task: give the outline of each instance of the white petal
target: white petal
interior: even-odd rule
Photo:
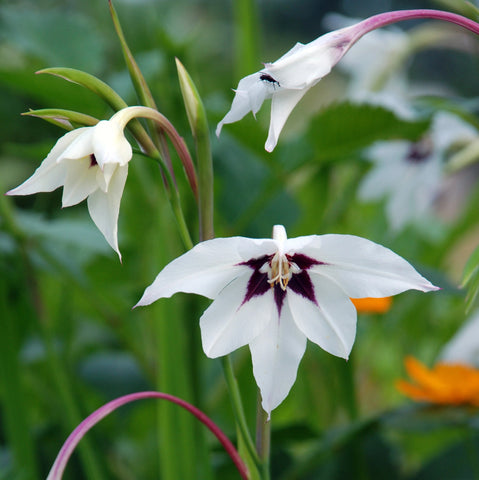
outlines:
[[[273,63],[266,65],[266,72],[278,81],[282,87],[289,89],[305,89],[309,88],[330,72],[332,68],[344,54],[350,46],[351,37],[350,32],[355,26],[331,32],[320,37],[314,41],[305,45],[297,44],[289,52]]]
[[[266,98],[270,98],[274,89],[267,82],[260,79],[261,72],[256,72],[240,80],[230,110],[218,124],[215,135],[219,136],[223,125],[233,123],[242,119],[250,110],[255,115]]]
[[[74,130],[67,133],[58,140],[46,158],[36,170],[33,175],[19,186],[6,193],[9,195],[27,195],[39,192],[50,192],[63,185],[66,173],[66,168],[62,163],[58,164],[57,160],[67,147],[80,135],[84,132],[86,127]]]
[[[91,167],[91,160],[88,156],[83,158],[71,159],[64,159],[60,164],[65,165],[66,171],[62,201],[62,207],[68,207],[74,205],[82,201],[99,188],[96,179],[97,172],[100,168],[96,165]]]
[[[84,127],[76,130],[76,131],[80,131],[81,134],[77,136],[59,157],[57,161],[59,162],[65,159],[79,159],[85,157],[89,157],[93,152],[93,146],[92,141],[94,129],[96,127]]]
[[[280,320],[273,318],[261,334],[250,343],[250,348],[252,356],[253,371],[256,382],[261,392],[263,409],[267,412],[269,418],[270,412],[280,404],[286,397],[295,381],[299,364],[306,348],[306,337],[296,326],[293,320],[287,302],[283,306]]]
[[[339,235],[331,234],[317,237],[317,241],[311,243],[303,249],[302,253],[327,264],[313,266],[308,272],[327,277],[335,281],[346,293],[350,298],[375,297],[383,297],[397,294],[409,289],[414,289],[426,292],[438,289],[422,276],[405,260],[390,250],[382,246],[363,238],[349,235]]]
[[[121,258],[118,246],[118,219],[121,200],[128,172],[128,164],[122,166],[118,166],[115,173],[111,179],[108,192],[106,193],[99,189],[89,196],[88,201],[88,207],[90,216],[112,248],[116,251]]]
[[[124,136],[123,128],[115,121],[108,121],[102,120],[94,127],[92,141],[94,154],[99,165],[102,169],[108,163],[116,163],[122,165],[126,165],[132,157],[132,148],[130,144]]]
[[[286,121],[290,114],[307,90],[290,90],[279,88],[273,95],[271,109],[271,117],[268,137],[265,146],[266,151],[271,152],[275,147],[282,129]]]
[[[361,183],[358,192],[359,199],[366,201],[371,200],[377,200],[395,191],[397,186],[397,180],[402,176],[404,169],[404,165],[402,159],[397,162],[384,162],[384,164],[379,164],[373,167],[371,171],[367,173]]]
[[[431,134],[435,148],[440,151],[447,149],[453,142],[460,140],[471,140],[477,137],[477,131],[471,124],[467,123],[459,117],[448,112],[442,112],[440,111],[434,115]]]
[[[245,271],[252,271],[249,267],[236,265],[242,262],[265,255],[274,253],[277,248],[276,243],[271,239],[252,239],[241,237],[232,237],[230,238],[218,238],[200,243],[184,254],[171,262],[159,273],[155,280],[145,291],[137,305],[147,305],[160,298],[167,298],[177,292],[194,293],[210,298],[215,298],[226,285]]]
[[[403,167],[402,172],[398,172],[395,178],[396,183],[387,206],[388,217],[392,224],[393,228],[399,229],[411,220],[421,220],[431,208],[440,188],[442,177],[442,168],[441,157],[437,152],[418,164],[403,161]]]
[[[119,164],[113,163],[108,163],[103,166],[103,169],[99,168],[96,171],[96,182],[100,189],[104,191],[104,192],[108,192],[110,182],[112,178],[116,173]],[[123,165],[124,167],[127,163]]]
[[[333,282],[325,278],[312,274],[311,279],[314,287],[317,305],[310,300],[303,297],[288,289],[287,302],[297,327],[312,341],[331,354],[347,359],[355,339],[357,314],[354,306],[342,289]]]
[[[219,294],[212,304],[203,314],[200,320],[200,324],[203,348],[206,355],[212,358],[225,355],[249,343],[260,334],[272,319],[277,319],[278,315],[271,288],[265,294],[254,297],[243,304],[247,289],[247,285],[251,275],[249,270],[229,283]]]

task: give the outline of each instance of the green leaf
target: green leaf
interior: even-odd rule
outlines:
[[[153,96],[139,67],[133,56],[133,55],[127,43],[117,14],[114,8],[111,0],[109,0],[109,4],[110,12],[116,33],[120,42],[126,64],[136,92],[141,102],[146,106],[157,109]]]
[[[45,73],[50,74],[80,85],[90,90],[98,95],[116,111],[120,110],[128,106],[126,102],[108,85],[104,82],[91,74],[76,69],[61,67],[49,68],[38,71],[37,73],[41,74]]]
[[[440,4],[444,8],[448,10],[454,11],[475,21],[479,20],[479,8],[469,1],[461,0],[436,0],[436,3]]]
[[[308,134],[309,138],[313,144],[316,158],[330,160],[351,155],[358,150],[366,147],[376,141],[403,139],[415,141],[424,133],[430,124],[429,120],[408,121],[399,118],[392,112],[382,107],[363,104],[340,103],[331,106],[321,112],[311,123]]]
[[[473,276],[477,276],[479,269],[479,245],[471,255],[468,260],[464,269],[463,278],[463,282],[462,280],[463,285],[467,285],[471,280]]]
[[[468,288],[466,299],[466,312],[470,311],[476,303],[477,299],[479,295],[479,245],[471,255],[468,260],[464,269],[462,285]]]
[[[445,479],[470,479],[477,478],[477,474],[479,470],[479,463],[477,453],[479,446],[479,438],[476,433],[474,436],[471,431],[464,434],[464,440],[458,442],[449,448],[442,451],[429,462],[415,475],[410,479],[415,480],[425,480],[442,478]]]
[[[31,110],[28,112],[23,113],[23,115],[41,118],[55,125],[68,130],[73,130],[73,124],[83,126],[92,126],[97,124],[99,120],[91,116],[70,110],[60,109],[40,109],[38,110]]]

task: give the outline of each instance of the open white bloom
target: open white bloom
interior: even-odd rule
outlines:
[[[470,141],[478,135],[473,127],[456,116],[445,112],[440,112],[435,115],[429,134],[416,143],[401,140],[386,142],[378,142],[367,151],[367,156],[373,161],[374,165],[370,172],[366,175],[359,189],[359,198],[365,201],[376,200],[387,196],[386,211],[387,217],[393,230],[400,230],[410,223],[424,219],[425,215],[430,211],[442,185],[445,155],[448,148],[456,141]]]
[[[118,112],[109,120],[102,120],[94,126],[78,128],[67,133],[59,139],[46,158],[30,178],[19,186],[6,193],[10,195],[28,195],[40,192],[50,192],[63,185],[62,207],[68,207],[77,204],[88,197],[88,209],[91,217],[112,248],[120,255],[117,237],[117,224],[121,199],[128,172],[128,163],[132,157],[132,149],[123,132],[125,124],[130,118],[125,109]]]
[[[298,43],[289,51],[274,63],[265,63],[263,69],[240,80],[230,110],[217,126],[216,133],[219,137],[223,125],[235,122],[241,119],[250,111],[255,115],[265,99],[272,98],[270,127],[265,147],[266,151],[272,151],[276,145],[281,131],[290,113],[307,91],[324,77],[348,50],[357,38],[357,25],[328,33],[307,44]]]
[[[261,391],[263,408],[268,414],[283,401],[294,383],[299,363],[305,351],[307,338],[331,354],[347,359],[354,341],[356,330],[356,310],[349,298],[390,296],[410,289],[429,291],[438,289],[416,272],[409,263],[388,249],[363,238],[347,235],[314,235],[287,239],[284,227],[277,224],[273,230],[273,239],[251,239],[242,237],[218,238],[201,243],[166,266],[144,293],[137,305],[147,305],[160,298],[169,297],[177,292],[196,293],[215,300],[201,317],[200,324],[203,348],[207,356],[213,358],[225,355],[247,344],[251,349],[254,376]]]

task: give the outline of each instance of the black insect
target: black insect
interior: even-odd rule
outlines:
[[[271,83],[275,86],[280,86],[279,82],[269,75],[270,74],[263,73],[260,76],[260,80],[265,81]]]

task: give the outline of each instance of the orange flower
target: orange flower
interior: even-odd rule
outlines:
[[[374,298],[367,297],[367,298],[350,299],[356,308],[359,313],[386,313],[390,309],[392,302],[392,297]]]
[[[453,405],[466,404],[479,406],[479,369],[474,368],[466,365],[456,364],[438,363],[431,369],[429,369],[419,361],[412,357],[405,358],[405,366],[408,373],[414,383],[409,383],[403,380],[396,381],[396,386],[402,393],[414,400],[446,405]]]

